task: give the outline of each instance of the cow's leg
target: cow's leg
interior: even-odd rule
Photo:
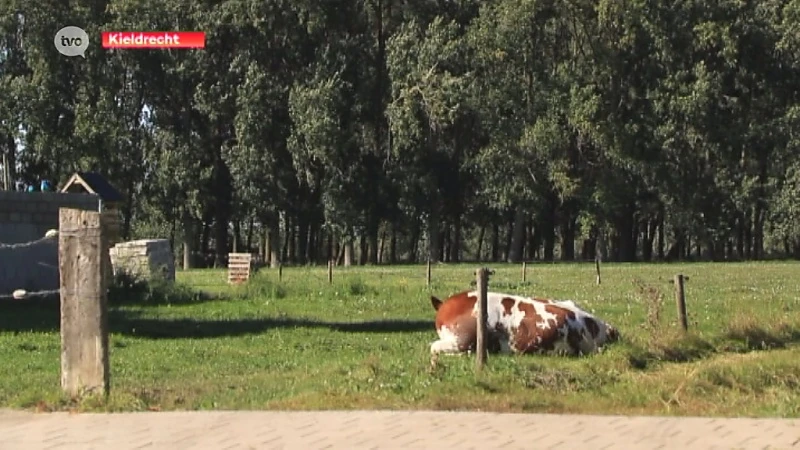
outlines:
[[[459,354],[460,350],[458,342],[450,339],[439,339],[431,344],[431,354]]]
[[[438,331],[439,339],[431,344],[431,354],[458,354],[466,350],[467,350],[464,340],[465,337],[463,333],[454,333],[448,326],[443,326]]]

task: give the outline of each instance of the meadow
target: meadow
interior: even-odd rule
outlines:
[[[432,365],[428,346],[436,339],[430,295],[442,298],[470,287],[477,264],[434,265],[431,286],[426,287],[425,266],[394,266],[335,268],[333,284],[328,284],[326,267],[284,268],[281,281],[275,269],[262,269],[246,285],[227,286],[225,270],[179,271],[176,285],[148,284],[115,285],[109,295],[111,339],[111,396],[65,399],[59,388],[60,348],[58,299],[0,301],[0,407],[52,410],[108,411],[196,409],[416,409],[625,414],[800,417],[800,264],[785,262],[754,263],[603,264],[601,286],[595,283],[594,264],[529,264],[526,282],[521,282],[520,265],[491,264],[490,290],[572,300],[619,328],[623,339],[597,355],[582,357],[489,355],[486,369],[476,374],[474,356],[442,356]],[[679,330],[671,278],[679,272],[689,277],[686,286],[689,333]]]

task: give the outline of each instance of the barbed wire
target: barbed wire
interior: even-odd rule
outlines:
[[[45,236],[37,240],[23,243],[11,244],[0,243],[0,249],[15,249],[28,247],[36,245],[42,242],[49,241],[58,237],[59,233],[57,230],[51,229],[45,235]]]
[[[0,294],[0,300],[23,300],[35,298],[40,298],[52,296],[61,293],[60,289],[45,290],[30,292],[24,289],[17,289],[11,294]],[[0,249],[19,249],[33,246],[46,241],[50,241],[57,238],[60,233],[56,229],[51,229],[46,232],[44,237],[33,241],[23,243],[9,244],[0,243]]]
[[[29,292],[23,289],[19,289],[14,291],[12,294],[0,295],[0,300],[25,300],[35,298],[40,298],[52,296],[62,293],[60,289],[38,291],[34,292]]]
[[[72,237],[95,238],[99,237],[103,235],[103,230],[99,229],[89,229],[89,233],[85,229],[67,230],[60,231],[52,229],[47,232],[44,237],[36,240],[23,243],[11,244],[0,243],[0,249],[16,249],[30,247],[46,241],[49,241],[57,238],[60,236]]]

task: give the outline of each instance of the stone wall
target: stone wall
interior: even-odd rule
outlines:
[[[175,281],[175,267],[173,254],[169,241],[165,239],[150,239],[125,242],[119,243],[110,250],[111,263],[115,274],[123,272],[141,279],[163,278],[168,281]]]
[[[98,211],[99,205],[99,199],[96,195],[84,194],[66,194],[51,192],[34,192],[0,191],[0,243],[13,244],[31,242],[43,238],[46,232],[51,229],[58,229],[59,219],[59,208],[69,208]],[[0,260],[0,272],[4,269],[5,260]]]

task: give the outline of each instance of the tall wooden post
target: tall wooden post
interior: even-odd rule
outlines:
[[[481,371],[485,365],[487,354],[486,343],[488,338],[487,331],[487,308],[488,286],[488,276],[490,272],[488,268],[481,268],[476,271],[476,276],[478,295],[477,334],[476,351],[476,370]]]
[[[681,273],[677,275],[675,275],[674,282],[676,289],[676,302],[677,310],[681,326],[684,331],[688,331],[688,320],[687,316],[685,300],[684,281],[684,277]]]
[[[527,265],[525,261],[523,261],[522,264],[522,282],[524,283],[526,282],[527,270]]]
[[[330,260],[328,262],[328,280],[329,284],[332,284],[333,278],[333,262],[334,261]]]
[[[101,392],[107,395],[110,387],[108,316],[107,294],[108,280],[106,274],[108,243],[105,235],[101,213],[73,209],[61,208],[59,212],[59,257],[61,309],[61,388],[71,396]]]

